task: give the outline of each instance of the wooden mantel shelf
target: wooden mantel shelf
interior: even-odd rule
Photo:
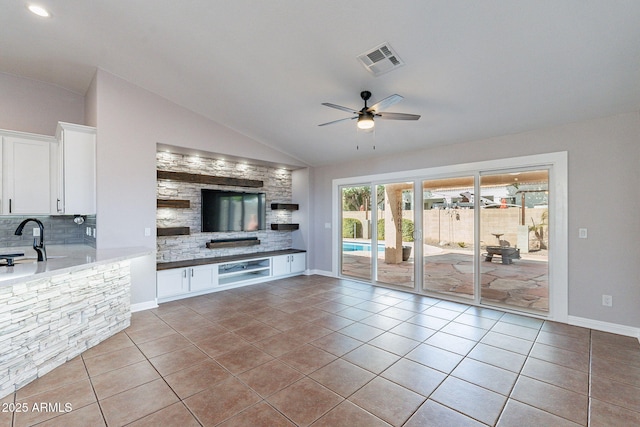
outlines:
[[[190,228],[188,227],[168,227],[164,228],[157,228],[157,236],[169,236],[186,235],[190,235]]]
[[[211,175],[195,174],[183,172],[176,172],[160,170],[157,170],[157,179],[163,179],[200,184],[215,185],[236,186],[241,187],[260,188],[264,186],[264,182],[260,180],[255,180],[239,178],[215,176]]]
[[[157,199],[157,208],[190,208],[190,200],[165,199]]]

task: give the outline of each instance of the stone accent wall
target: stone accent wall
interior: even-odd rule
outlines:
[[[96,246],[96,239],[91,236],[86,236],[86,226],[96,228],[96,215],[87,216],[85,223],[80,225],[74,223],[74,216],[70,215],[63,216],[0,216],[0,247],[20,247],[31,246],[33,241],[32,228],[37,228],[36,224],[32,222],[27,224],[22,236],[17,236],[13,233],[22,220],[29,218],[34,218],[38,219],[43,223],[45,230],[45,245],[86,244],[95,248]]]
[[[0,287],[0,398],[7,395],[129,326],[130,322],[130,261],[121,261],[45,278],[30,280],[11,286]]]
[[[272,211],[270,205],[275,202],[292,203],[292,182],[291,171],[260,165],[256,165],[163,152],[157,152],[157,169],[162,170],[258,180],[262,180],[265,185],[261,188],[248,188],[214,185],[207,185],[164,180],[158,180],[157,197],[161,199],[190,200],[190,209],[161,208],[157,209],[157,227],[189,227],[191,234],[183,236],[157,237],[157,261],[163,262],[251,253],[289,249],[292,245],[291,231],[271,231],[270,223],[291,223],[293,214],[288,211]],[[247,192],[266,193],[266,223],[267,229],[253,232],[201,233],[201,188]],[[204,245],[213,239],[241,238],[256,237],[261,241],[260,245],[245,247],[218,249],[209,249]]]

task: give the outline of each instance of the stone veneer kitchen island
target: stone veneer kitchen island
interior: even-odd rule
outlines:
[[[130,259],[152,254],[153,250],[146,248],[129,248],[100,250],[84,245],[47,246],[48,261],[36,262],[32,248],[11,248],[9,252],[24,252],[26,257],[16,258],[14,267],[0,266],[0,399],[129,326],[130,322]]]

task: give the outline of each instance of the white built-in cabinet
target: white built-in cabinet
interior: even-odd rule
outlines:
[[[66,123],[59,123],[56,137],[0,129],[0,192],[0,215],[88,215],[96,213],[96,128]]]
[[[54,138],[40,135],[8,131],[0,131],[2,147],[2,157],[1,161],[2,169],[2,198],[0,210],[3,215],[22,215],[26,214],[43,215],[49,214],[51,203],[51,151],[56,142]]]
[[[52,213],[69,215],[76,214],[90,215],[96,213],[96,129],[92,127],[59,122],[56,134],[57,141],[56,183],[55,206]]]
[[[304,252],[284,255],[266,256],[252,258],[245,258],[235,261],[207,264],[190,267],[171,268],[157,271],[157,298],[159,302],[163,302],[241,286],[263,282],[268,280],[300,274],[306,269],[306,256]]]
[[[214,265],[199,266],[171,269],[158,272],[157,279],[157,299],[165,299],[181,295],[189,294],[191,292],[198,292],[212,288],[217,281],[217,274],[218,268]]]
[[[272,258],[273,264],[273,276],[282,276],[291,274],[302,273],[306,268],[306,253],[294,253],[294,254],[275,256]]]

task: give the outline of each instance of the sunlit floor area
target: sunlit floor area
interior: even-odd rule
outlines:
[[[132,314],[132,326],[1,400],[0,426],[272,426],[522,426],[640,426],[640,345],[637,339],[372,286],[353,281],[317,276],[299,276],[162,304],[156,309]],[[44,403],[62,410],[34,411],[32,407]]]

